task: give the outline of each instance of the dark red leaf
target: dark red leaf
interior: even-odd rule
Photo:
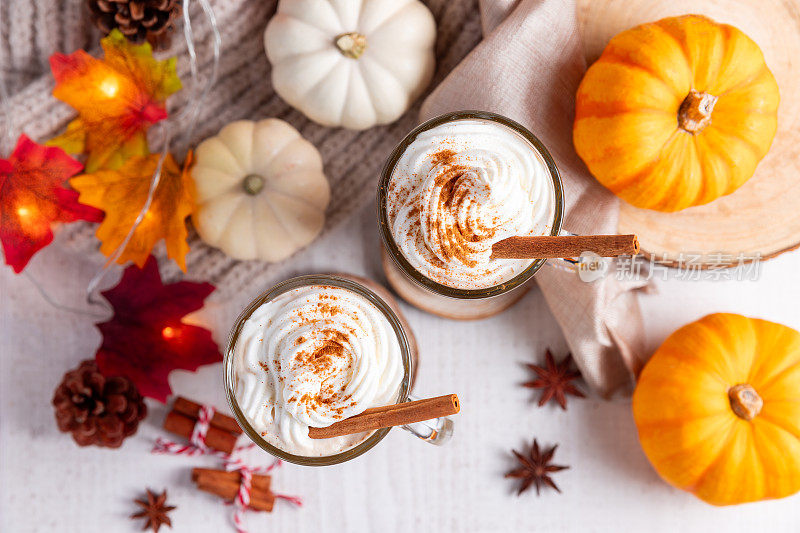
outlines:
[[[184,316],[203,307],[204,300],[214,289],[212,284],[183,281],[166,285],[162,284],[156,260],[151,256],[141,270],[134,265],[127,268],[117,286],[102,293],[114,308],[114,316],[108,321],[97,325],[103,336],[103,342],[95,357],[101,372],[107,376],[122,375],[132,380],[142,394],[165,403],[171,391],[167,377],[173,369],[197,370],[199,366],[219,362],[222,356],[208,329],[181,322]]]

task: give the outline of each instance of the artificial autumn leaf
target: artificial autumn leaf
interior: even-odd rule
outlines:
[[[68,179],[80,171],[83,166],[59,148],[49,148],[35,143],[23,134],[19,139],[15,149],[7,160],[0,159],[0,234],[6,263],[17,273],[21,272],[34,254],[53,241],[52,223],[84,220],[96,222],[102,220],[102,212],[78,202],[78,193],[66,187]]]
[[[181,88],[181,83],[176,73],[176,58],[159,61],[154,59],[150,44],[132,45],[118,30],[114,30],[101,41],[105,54],[104,59],[96,59],[81,49],[68,55],[58,53],[51,55],[50,62],[56,84],[52,95],[73,107],[78,113],[78,118],[69,124],[64,134],[51,140],[48,144],[61,147],[71,153],[87,153],[86,171],[91,172],[101,168],[118,168],[130,157],[148,154],[146,131],[150,126],[167,117],[165,102],[168,96]]]
[[[151,256],[142,269],[132,265],[125,270],[118,285],[102,293],[115,311],[111,320],[96,325],[103,335],[103,341],[95,356],[100,372],[107,376],[121,375],[131,380],[143,395],[165,403],[171,391],[167,377],[173,369],[197,370],[198,366],[220,362],[221,354],[208,329],[181,322],[184,316],[203,307],[204,299],[215,289],[211,284],[183,281],[166,285],[162,284],[156,260]]]
[[[133,226],[147,199],[152,179],[160,158],[160,154],[151,154],[145,157],[132,157],[118,170],[101,170],[73,178],[70,183],[80,194],[80,201],[103,210],[107,215],[95,233],[101,242],[100,251],[108,257],[121,245]],[[181,171],[171,154],[167,154],[162,166],[160,180],[151,204],[144,218],[134,232],[118,260],[120,264],[130,260],[142,267],[158,241],[165,238],[167,254],[185,271],[185,255],[189,250],[185,220],[192,211],[192,198],[188,173]]]

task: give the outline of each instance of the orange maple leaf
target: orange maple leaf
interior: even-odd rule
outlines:
[[[150,126],[167,117],[165,102],[168,96],[182,87],[175,70],[176,58],[160,61],[154,60],[150,44],[132,45],[118,30],[114,30],[101,41],[105,54],[104,59],[96,59],[81,49],[69,55],[57,53],[51,56],[50,62],[56,85],[52,95],[73,107],[80,115],[68,125],[64,134],[51,140],[48,145],[60,147],[72,154],[87,153],[86,171],[91,173],[101,168],[118,168],[130,157],[148,155],[146,132]]]
[[[79,202],[104,210],[106,215],[95,234],[101,242],[100,251],[108,257],[123,243],[146,201],[153,176],[160,157],[158,153],[143,157],[139,156],[130,157],[120,168],[113,170],[105,169],[71,178],[70,183],[79,193]],[[164,159],[160,180],[148,211],[118,259],[120,264],[132,259],[141,269],[156,243],[162,239],[166,242],[167,255],[186,271],[185,256],[189,250],[185,220],[192,211],[192,198],[188,173],[180,169],[170,153]]]

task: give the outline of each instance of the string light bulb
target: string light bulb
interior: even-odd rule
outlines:
[[[162,329],[162,336],[166,341],[172,340],[177,337],[178,333],[177,329],[170,326],[167,326]]]
[[[112,98],[116,96],[119,90],[119,84],[117,79],[113,76],[107,78],[102,81],[99,87],[100,91],[104,94],[109,98]]]

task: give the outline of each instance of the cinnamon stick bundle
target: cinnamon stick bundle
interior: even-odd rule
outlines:
[[[217,484],[224,484],[233,483],[237,488],[241,482],[241,474],[237,471],[230,471],[205,468],[192,468],[192,481],[197,483],[202,482]],[[251,485],[254,489],[266,492],[270,490],[271,484],[271,476],[260,474],[252,474]]]
[[[242,435],[242,430],[238,424],[233,418],[216,411],[210,422],[210,426],[238,435]],[[182,397],[177,397],[174,401],[172,410],[191,418],[197,419],[202,405]]]
[[[165,430],[187,439],[190,438],[198,418],[201,405],[183,397],[177,397],[173,405],[173,409],[166,417],[163,426]],[[231,453],[235,447],[238,437],[243,432],[234,419],[221,413],[215,413],[209,425],[209,429],[206,435],[206,444],[211,448],[227,453]]]
[[[342,420],[326,427],[309,427],[309,437],[313,439],[321,439],[364,432],[389,427],[414,423],[455,414],[460,411],[460,405],[457,395],[452,394],[432,398],[368,409],[358,415]]]
[[[200,490],[216,495],[226,500],[231,501],[235,498],[239,491],[241,480],[241,473],[202,468],[193,468],[192,473],[192,479]],[[255,510],[271,512],[276,498],[270,489],[271,480],[269,476],[254,474],[252,478],[249,507]]]
[[[614,257],[622,255],[636,255],[639,251],[639,245],[637,235],[624,235],[550,236],[520,236],[510,237],[497,242],[492,247],[492,258],[524,259],[547,258],[565,258],[576,257],[585,251],[591,251],[603,257]]]

